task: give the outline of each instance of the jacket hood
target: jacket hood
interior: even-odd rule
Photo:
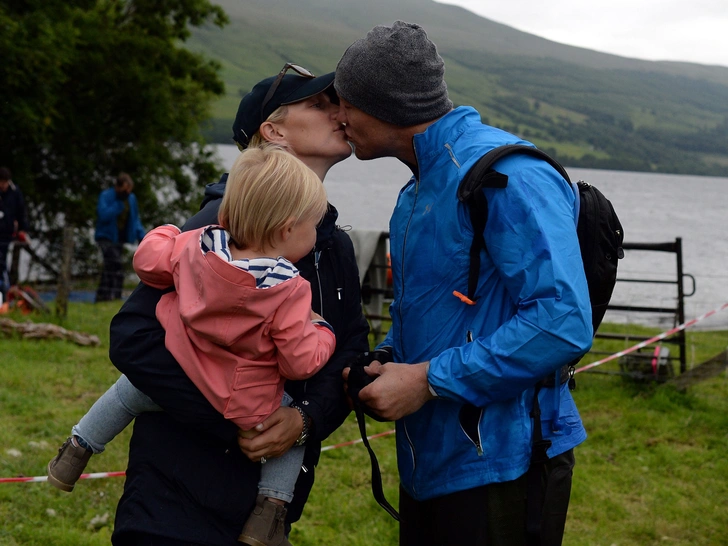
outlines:
[[[228,173],[224,173],[218,182],[207,184],[205,189],[204,196],[203,200],[200,206],[200,209],[204,208],[207,203],[214,200],[220,199],[223,197],[226,184],[228,177]]]
[[[201,336],[219,345],[230,346],[243,337],[257,331],[269,323],[279,307],[302,282],[298,275],[264,289],[256,288],[256,278],[250,273],[234,266],[207,246],[207,241],[201,240],[206,231],[223,230],[215,225],[178,236],[183,250],[178,260],[186,265],[178,270],[180,277],[177,282],[182,286],[197,287],[191,290],[178,290],[179,312],[183,322],[189,325]],[[200,286],[199,279],[215,279]],[[227,243],[223,239],[221,248],[227,248]],[[191,238],[195,244],[187,244]]]

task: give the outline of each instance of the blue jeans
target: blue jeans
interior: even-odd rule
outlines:
[[[132,385],[123,374],[93,405],[90,409],[72,429],[72,434],[80,438],[84,444],[96,454],[104,451],[105,445],[124,429],[139,414],[148,411],[161,411],[160,407],[155,404],[152,400]]]
[[[147,396],[133,386],[123,374],[93,405],[90,409],[72,429],[72,434],[80,439],[83,446],[88,448],[96,454],[103,452],[106,444],[128,426],[135,417],[141,413],[149,411],[161,411],[160,407]],[[293,499],[294,488],[303,462],[305,447],[294,447],[280,457],[271,459],[261,466],[261,474],[258,486],[259,494],[289,502]],[[288,407],[293,399],[285,392],[280,406]]]
[[[294,446],[281,456],[269,459],[266,463],[261,465],[261,474],[258,486],[258,494],[282,500],[288,503],[292,501],[295,484],[301,469],[305,450],[305,446]],[[289,407],[293,399],[285,392],[280,406]]]

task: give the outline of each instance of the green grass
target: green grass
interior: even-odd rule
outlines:
[[[728,378],[725,373],[681,393],[668,386],[634,382],[617,375],[579,373],[574,395],[590,436],[576,451],[577,464],[564,546],[721,545],[728,543]],[[0,337],[0,473],[0,477],[45,475],[45,466],[77,420],[119,374],[108,360],[108,325],[119,304],[70,304],[68,320],[58,323],[69,329],[99,335],[101,347],[82,347],[60,340],[23,340],[17,337]],[[123,478],[81,480],[72,494],[62,493],[44,483],[0,483],[0,545],[109,545],[115,507],[123,489]],[[290,541],[297,546],[332,545],[396,545],[397,525],[373,500],[370,487],[370,467],[367,453],[361,443],[323,452],[317,472],[317,480],[301,521],[294,528]],[[728,347],[728,332],[688,332],[689,366],[703,361]],[[397,477],[393,434],[372,441],[380,462],[387,499],[397,506]],[[126,431],[109,445],[105,453],[91,459],[88,472],[124,470],[130,431]],[[359,438],[355,421],[352,416],[326,443],[332,445]],[[603,350],[616,351],[629,346],[621,341],[598,342]],[[369,434],[391,430],[391,424],[368,421]],[[618,364],[612,361],[596,369],[603,372],[618,371]],[[654,334],[654,330],[629,326],[632,334]],[[33,316],[31,320],[58,322],[50,317]],[[619,331],[625,328],[606,324],[605,329]],[[90,524],[108,514],[106,523]]]

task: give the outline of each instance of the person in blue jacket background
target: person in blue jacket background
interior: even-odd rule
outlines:
[[[123,258],[123,247],[125,243],[134,243],[140,241],[146,233],[140,219],[136,196],[132,193],[134,185],[132,178],[126,173],[121,172],[117,177],[114,186],[101,192],[98,199],[95,239],[103,255],[103,267],[99,284],[96,294],[96,302],[107,301],[121,298],[124,277]]]
[[[591,309],[575,226],[577,196],[571,185],[544,161],[523,155],[508,156],[497,163],[497,169],[508,176],[508,188],[485,189],[489,209],[475,305],[468,305],[452,293],[467,293],[472,226],[465,205],[457,200],[458,183],[480,157],[493,148],[506,144],[530,144],[513,135],[482,123],[479,113],[469,106],[453,108],[444,79],[444,62],[420,25],[396,21],[392,27],[378,26],[348,48],[337,66],[334,84],[340,99],[339,118],[359,160],[394,156],[411,168],[413,176],[400,192],[390,223],[390,247],[394,297],[390,309],[392,325],[376,359],[365,369],[376,379],[359,393],[360,399],[385,419],[396,420],[398,464],[400,479],[400,545],[561,544],[570,494],[574,447],[585,440],[586,433],[566,382],[539,389],[538,396],[542,413],[535,425],[530,415],[537,383],[589,351],[592,340]],[[534,426],[540,426],[545,439],[551,442],[548,462],[537,470],[545,483],[539,529],[528,531],[527,503],[528,475]]]

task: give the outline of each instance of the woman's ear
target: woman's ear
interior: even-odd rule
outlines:
[[[259,130],[262,137],[268,142],[279,145],[283,147],[287,144],[287,139],[281,131],[279,126],[269,121],[266,121],[261,125]]]

